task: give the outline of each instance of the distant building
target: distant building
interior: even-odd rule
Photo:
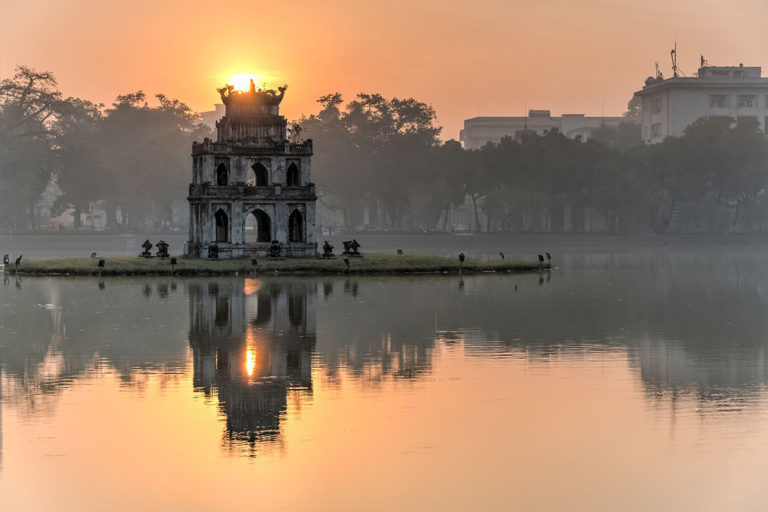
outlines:
[[[226,113],[226,109],[224,103],[218,103],[214,105],[215,110],[202,112],[200,113],[201,117],[201,122],[210,128],[213,133],[217,132],[216,122],[223,117]]]
[[[728,66],[720,67],[702,65],[695,77],[676,77],[665,79],[661,76],[647,78],[643,89],[635,93],[641,100],[641,136],[647,143],[658,143],[668,136],[680,136],[690,124],[700,118],[709,116],[754,117],[765,131],[768,113],[768,78],[761,77],[761,67]]]
[[[489,142],[498,143],[504,137],[516,137],[525,130],[534,131],[539,134],[555,129],[566,136],[575,139],[578,135],[584,140],[589,139],[593,131],[603,126],[616,126],[627,120],[622,117],[588,117],[583,114],[564,114],[559,117],[553,117],[549,110],[530,110],[527,117],[523,116],[511,117],[475,117],[464,121],[464,128],[460,133],[460,139],[463,143],[465,149],[478,149]]]

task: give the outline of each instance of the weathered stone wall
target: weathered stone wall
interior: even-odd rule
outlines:
[[[223,127],[246,124],[248,129],[239,130],[216,142],[206,139],[201,143],[193,143],[192,154],[193,162],[192,183],[189,190],[190,222],[188,253],[207,258],[209,245],[216,243],[220,258],[265,255],[269,250],[269,241],[246,242],[245,221],[254,210],[260,210],[269,217],[270,241],[277,241],[283,246],[283,254],[290,256],[314,256],[318,252],[315,239],[316,219],[316,192],[311,180],[311,158],[313,151],[312,140],[293,144],[284,139],[285,119],[278,115],[240,115],[229,120],[229,110],[219,123],[221,136]],[[269,94],[251,90],[247,95],[235,94],[236,102],[243,103],[252,98],[254,102],[273,101]],[[299,241],[290,242],[289,225],[292,212],[299,212],[301,220]],[[216,214],[223,211],[227,218],[226,240],[217,238]],[[258,182],[254,168],[259,163],[266,171],[266,184]],[[289,187],[288,171],[292,164],[298,167],[298,185],[293,180]],[[275,138],[274,126],[281,128],[281,138]],[[219,174],[220,165],[227,172]],[[242,104],[246,111],[251,107]]]

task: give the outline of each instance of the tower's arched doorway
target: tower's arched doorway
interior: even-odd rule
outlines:
[[[289,218],[289,242],[304,242],[304,224],[302,214],[298,210],[294,210],[291,214]]]
[[[299,170],[295,163],[291,163],[287,170],[287,181],[286,179],[287,186],[300,186]]]
[[[244,238],[244,243],[270,242],[272,238],[271,220],[268,214],[262,210],[257,209],[248,214],[245,221]]]
[[[229,222],[227,214],[220,208],[214,215],[215,221],[215,242],[229,242]]]
[[[216,186],[226,186],[228,183],[228,172],[226,166],[222,163],[217,167],[216,174]]]
[[[265,166],[259,162],[258,162],[252,166],[248,176],[247,184],[254,186],[267,186],[269,181],[268,176],[268,172]]]

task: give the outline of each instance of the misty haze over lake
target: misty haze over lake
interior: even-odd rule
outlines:
[[[547,250],[558,269],[543,274],[397,277],[55,278],[7,277],[0,291],[0,369],[2,373],[2,448],[0,492],[12,510],[115,510],[235,507],[257,495],[261,510],[301,510],[410,509],[542,509],[639,510],[671,507],[679,510],[756,509],[767,499],[762,481],[768,444],[765,409],[767,382],[768,241],[760,237],[450,237],[440,238],[375,236],[361,240],[367,247],[449,255],[459,250],[488,258]],[[62,257],[74,249],[52,241],[51,250]],[[142,470],[150,466],[167,475],[159,481]],[[199,481],[209,490],[201,498]]]
[[[768,508],[768,69],[765,0],[524,2],[420,0],[213,4],[177,0],[0,2],[0,511],[59,512],[252,510],[282,512],[397,511],[762,511]]]

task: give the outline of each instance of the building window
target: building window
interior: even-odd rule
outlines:
[[[751,108],[755,106],[756,99],[756,95],[738,95],[738,107],[743,108]]]
[[[661,137],[661,123],[655,123],[651,125],[651,137]]]
[[[229,223],[227,214],[220,208],[214,215],[215,223],[215,242],[229,242]]]
[[[723,94],[717,94],[713,95],[710,95],[710,107],[718,108],[722,108],[727,106],[727,96]]]
[[[228,172],[225,165],[223,163],[218,166],[216,173],[216,182],[217,186],[227,186],[228,182]]]
[[[303,225],[303,221],[301,213],[297,210],[294,210],[289,217],[288,242],[304,242]]]
[[[287,186],[299,186],[300,184],[299,170],[295,163],[291,163],[287,170],[287,178],[286,182]]]
[[[662,109],[662,99],[660,98],[654,98],[652,101],[652,113],[660,113]]]
[[[251,167],[253,174],[249,172],[248,183],[257,186],[261,187],[268,186],[269,174],[265,166],[262,163],[258,162]]]

